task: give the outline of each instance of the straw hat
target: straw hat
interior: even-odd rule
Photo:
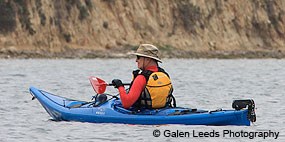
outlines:
[[[159,62],[162,62],[158,55],[159,51],[157,47],[153,45],[149,44],[140,44],[140,45],[135,53],[131,53],[134,55],[138,55],[139,56],[151,58]]]

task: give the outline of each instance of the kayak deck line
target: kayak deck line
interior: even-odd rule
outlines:
[[[55,95],[46,91],[40,90],[34,87],[30,87],[30,92],[33,97],[37,99],[47,112],[54,120],[59,121],[74,121],[96,123],[118,123],[129,124],[150,125],[173,124],[196,125],[218,125],[216,126],[225,125],[250,126],[250,123],[256,121],[254,102],[249,100],[236,100],[233,102],[234,110],[227,110],[219,109],[210,111],[206,110],[195,109],[180,107],[171,108],[153,109],[147,109],[138,111],[134,109],[127,109],[123,108],[120,100],[115,98],[108,99],[106,102],[101,103],[96,100],[90,102],[71,99]]]

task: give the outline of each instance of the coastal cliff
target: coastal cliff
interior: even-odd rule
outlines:
[[[162,52],[162,57],[205,58],[234,58],[238,57],[255,58],[285,58],[285,0],[0,0],[0,58],[17,57],[22,58],[45,57],[87,58],[100,57],[125,57],[126,53],[135,50],[140,43],[151,43],[159,47]]]

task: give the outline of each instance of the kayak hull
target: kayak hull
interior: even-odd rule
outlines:
[[[104,103],[99,106],[93,106],[94,102],[89,102],[74,100],[58,96],[52,94],[38,89],[34,87],[30,87],[30,92],[40,103],[52,118],[57,121],[77,121],[81,122],[102,123],[116,123],[131,124],[152,125],[173,124],[196,125],[228,125],[249,126],[250,122],[247,117],[248,115],[248,109],[236,110],[221,110],[213,111],[195,110],[187,108],[168,108],[152,110],[147,110],[143,112],[135,112],[125,109],[119,105],[120,101],[114,98]]]

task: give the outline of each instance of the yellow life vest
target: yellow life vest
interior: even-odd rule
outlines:
[[[135,79],[137,77],[136,76],[140,74],[142,75],[146,78],[147,82],[147,83],[139,98],[135,104],[133,106],[138,109],[143,108],[147,108],[151,109],[155,108],[162,108],[167,106],[172,107],[171,103],[173,99],[173,107],[175,107],[176,106],[175,99],[172,94],[173,90],[172,86],[171,81],[168,75],[162,68],[158,67],[158,72],[146,71],[142,71],[141,74],[138,70],[133,72],[134,76]]]
[[[145,89],[142,94],[143,98],[146,96],[146,100],[141,100],[142,105],[145,105],[152,108],[161,108],[166,106],[169,98],[168,98],[172,93],[173,89],[172,88],[171,80],[170,79],[165,73],[161,72],[153,72],[149,77]],[[150,100],[149,98],[150,96]]]

